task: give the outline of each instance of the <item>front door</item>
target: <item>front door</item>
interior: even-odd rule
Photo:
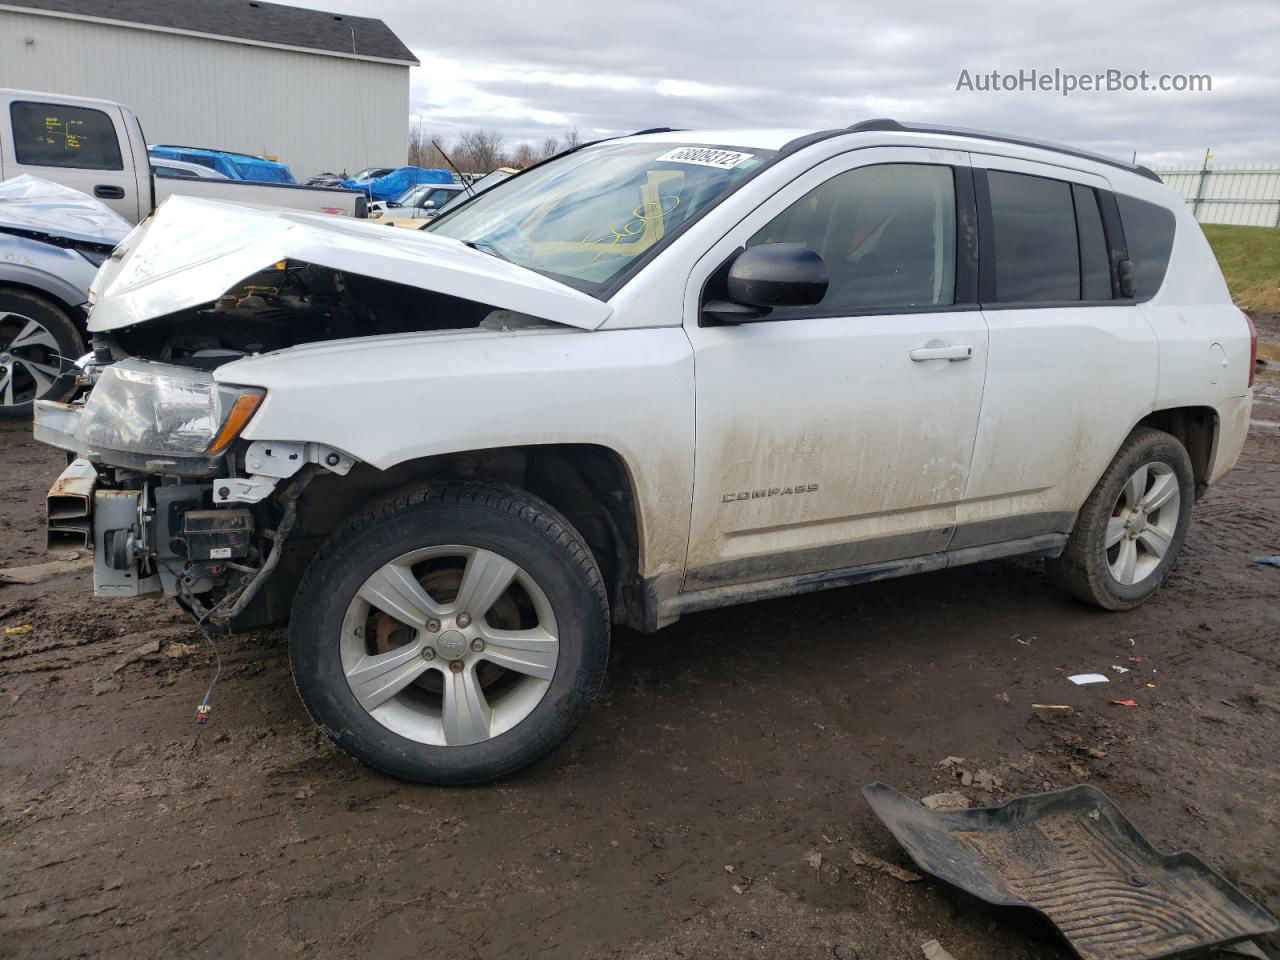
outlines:
[[[976,302],[976,240],[968,154],[909,148],[876,148],[853,151],[814,167],[763,204],[701,259],[691,275],[685,322],[695,353],[696,443],[695,487],[686,590],[765,580],[945,551],[969,474],[988,355],[986,325]],[[821,253],[831,276],[827,295],[816,307],[777,309],[761,321],[731,326],[708,325],[698,308],[737,247],[770,242],[800,243]]]

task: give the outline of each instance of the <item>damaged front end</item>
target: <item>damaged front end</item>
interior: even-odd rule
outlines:
[[[357,459],[343,450],[312,441],[327,416],[361,417],[344,397],[322,412],[273,421],[283,438],[241,437],[247,425],[272,401],[263,387],[237,383],[238,360],[254,369],[304,369],[307,346],[324,342],[448,335],[469,329],[481,334],[560,325],[594,330],[610,316],[610,306],[562,283],[452,240],[322,216],[173,197],[121,242],[99,271],[90,289],[93,354],[82,366],[81,385],[90,389],[77,403],[36,403],[35,438],[69,452],[75,460],[49,493],[50,546],[91,547],[95,556],[95,592],[102,596],[171,595],[208,622],[230,622],[242,614],[277,568],[296,519],[299,496],[317,474],[347,475]],[[249,623],[278,622],[287,596],[266,598],[273,614],[246,618]],[[376,371],[365,371],[357,380],[376,378]]]
[[[210,372],[130,357],[104,367],[84,404],[39,403],[35,420],[35,438],[73,453],[75,458],[50,490],[48,501],[49,547],[90,547],[94,554],[94,587],[96,595],[115,597],[162,593],[175,597],[202,619],[228,622],[242,613],[278,565],[283,545],[295,526],[298,497],[317,472],[347,473],[355,461],[341,452],[317,444],[245,442],[238,438],[262,401],[262,390],[218,384]]]

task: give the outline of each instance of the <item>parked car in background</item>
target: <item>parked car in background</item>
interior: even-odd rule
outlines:
[[[290,183],[261,183],[238,179],[218,179],[199,177],[154,177],[142,127],[131,109],[113,101],[0,88],[0,180],[28,174],[73,188],[101,200],[132,224],[140,221],[168,197],[179,194],[364,218],[367,201],[366,194],[341,188],[308,187]]]
[[[121,217],[100,202],[67,187],[28,175],[0,182],[0,418],[29,417],[36,399],[65,400],[75,390],[76,361],[86,352],[84,331],[89,285],[102,262],[132,227]]]
[[[295,178],[287,165],[265,158],[229,151],[206,148],[164,145],[150,145],[147,152],[154,159],[169,159],[202,166],[220,173],[227,179],[242,180],[261,183],[296,184]]]
[[[465,192],[465,188],[459,183],[450,184],[424,184],[411,188],[394,201],[374,201],[369,204],[369,219],[395,218],[405,220],[428,220],[437,215],[438,211],[457,196]]]
[[[333,172],[323,172],[307,180],[307,185],[331,186],[341,186],[342,181],[348,179],[360,180],[380,177],[392,172],[396,168],[390,167],[368,167],[349,177],[344,173],[340,174]]]
[[[517,168],[507,167],[500,167],[470,182],[470,189],[454,197],[437,210],[437,214],[451,210],[465,202],[470,198],[495,186],[521,171]]]
[[[371,201],[382,201],[395,200],[413,187],[425,184],[448,184],[457,182],[455,176],[449,171],[408,166],[404,166],[376,177],[353,178],[340,181],[344,187],[363,191]]]
[[[213,179],[224,180],[229,178],[219,172],[204,165],[166,158],[159,158],[151,155],[151,167],[153,174],[158,177],[181,178]]]
[[[500,777],[555,748],[582,718],[604,678],[612,623],[651,632],[695,611],[1012,556],[1045,558],[1051,578],[1073,595],[1110,611],[1136,607],[1164,583],[1185,540],[1197,498],[1234,466],[1249,427],[1257,332],[1236,306],[1189,206],[1147,169],[1085,152],[1006,136],[873,120],[842,130],[658,131],[581,146],[510,178],[413,232],[177,197],[126,239],[96,277],[90,328],[107,364],[84,405],[37,404],[35,435],[81,458],[64,476],[98,506],[92,518],[96,591],[105,597],[167,592],[207,624],[238,628],[290,619],[290,656],[297,688],[313,717],[341,747],[377,769],[414,781],[460,784]],[[51,508],[50,536],[84,538],[84,525],[63,529]]]

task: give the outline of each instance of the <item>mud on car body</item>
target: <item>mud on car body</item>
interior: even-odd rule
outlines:
[[[1195,500],[1235,462],[1248,424],[1251,334],[1184,204],[1143,169],[1041,143],[878,121],[834,131],[652,132],[586,146],[537,165],[443,214],[422,232],[184,198],[171,199],[106,262],[93,285],[94,390],[79,404],[37,404],[36,435],[77,457],[50,495],[50,537],[92,542],[100,595],[170,594],[208,625],[233,630],[288,621],[294,677],[308,710],[340,745],[375,768],[419,782],[470,783],[506,774],[555,748],[582,718],[604,675],[611,623],[652,631],[696,610],[1012,555],[1045,556],[1051,576],[1075,595],[1111,610],[1136,606],[1163,583],[1185,536]]]

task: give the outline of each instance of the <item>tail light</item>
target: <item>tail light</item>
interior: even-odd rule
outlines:
[[[1250,334],[1250,354],[1248,376],[1248,386],[1253,387],[1255,382],[1257,365],[1258,347],[1258,334],[1256,326],[1251,316],[1247,313],[1243,313],[1247,323]]]

